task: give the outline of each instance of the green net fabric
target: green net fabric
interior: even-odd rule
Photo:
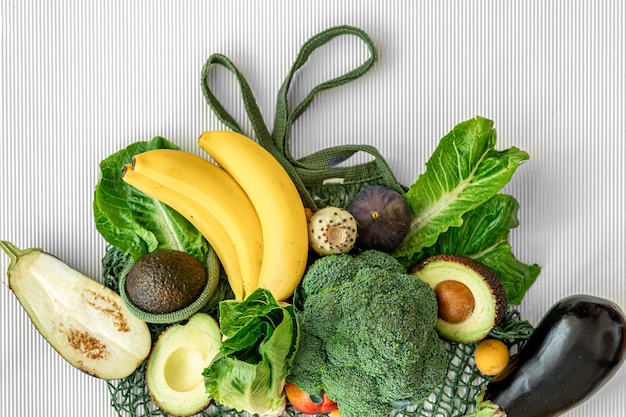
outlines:
[[[404,417],[451,417],[462,416],[472,411],[477,394],[490,380],[478,372],[474,367],[473,354],[476,344],[462,344],[448,343],[449,368],[446,380],[431,395],[424,404],[398,404],[404,408],[390,412],[391,416]],[[146,387],[144,362],[133,374],[121,380],[107,381],[111,405],[120,417],[170,416],[154,406]],[[507,313],[505,319],[491,332],[491,336],[504,341],[515,355],[533,331],[533,327],[528,322],[521,320],[518,313],[512,311]],[[131,258],[117,248],[109,247],[103,259],[103,276],[105,285],[119,292],[119,279]],[[202,310],[217,318],[218,306],[220,300],[233,297],[226,279],[223,275],[214,296]],[[241,413],[213,402],[207,409],[195,416],[201,417],[216,416],[249,417],[248,413]],[[169,324],[149,324],[154,341]],[[282,417],[305,417],[288,405]]]

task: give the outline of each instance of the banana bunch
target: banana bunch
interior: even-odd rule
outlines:
[[[241,301],[259,287],[269,290],[277,300],[284,300],[291,295],[299,283],[304,272],[308,254],[307,223],[303,203],[289,175],[273,156],[259,144],[244,135],[229,131],[203,132],[198,143],[216,163],[184,151],[168,149],[155,149],[134,156],[132,163],[125,166],[122,175],[125,182],[177,211],[186,218],[201,232],[218,255],[236,298]]]

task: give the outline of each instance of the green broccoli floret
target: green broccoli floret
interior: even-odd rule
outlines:
[[[329,398],[340,398],[338,404],[342,416],[372,416],[383,417],[390,414],[390,406],[378,400],[377,396],[379,381],[368,375],[360,372],[358,368],[346,368],[329,366],[326,370],[324,379],[326,394]],[[341,398],[336,396],[341,394]]]
[[[354,260],[358,263],[357,270],[369,267],[375,268],[391,272],[403,273],[407,270],[396,259],[387,253],[375,250],[367,250],[354,257]]]
[[[289,379],[302,389],[322,387],[329,397],[337,402],[343,417],[380,417],[390,413],[394,403],[407,401],[413,404],[422,403],[437,386],[442,383],[448,368],[446,348],[435,329],[437,314],[437,301],[434,293],[428,285],[405,271],[398,261],[388,254],[370,250],[355,256],[344,255],[328,256],[315,262],[306,273],[302,281],[303,288],[308,288],[307,296],[297,317],[301,324],[301,332],[304,336]],[[320,343],[307,344],[305,337],[315,337]],[[341,271],[341,276],[324,276]],[[306,353],[310,349],[324,354]]]
[[[347,254],[339,254],[341,255],[325,256],[315,261],[307,270],[306,275],[310,278],[306,280],[303,279],[300,286],[301,291],[300,293],[303,302],[310,295],[335,288],[341,285],[344,281],[349,280],[354,276],[357,268],[353,257]]]
[[[315,298],[316,308],[309,308],[303,310],[301,318],[307,329],[307,333],[309,333],[324,340],[335,330],[334,326],[329,325],[329,322],[334,323],[341,319],[343,312],[341,311],[340,298],[340,294],[336,291],[328,291],[315,294]]]
[[[322,377],[322,369],[326,361],[326,355],[322,340],[312,335],[308,332],[303,332],[301,327],[299,345],[308,347],[305,349],[298,349],[293,360],[303,364],[307,364],[307,366],[299,366],[292,369],[288,379],[293,382],[302,390],[309,393],[321,393],[323,388]]]

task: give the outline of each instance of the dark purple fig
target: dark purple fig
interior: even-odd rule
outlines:
[[[358,227],[357,247],[363,249],[374,249],[386,252],[391,252],[401,243],[408,233],[411,221],[411,210],[405,198],[399,193],[383,186],[374,185],[363,189],[357,193],[349,205],[348,210],[356,219]]]

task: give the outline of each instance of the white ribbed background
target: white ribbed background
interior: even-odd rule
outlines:
[[[98,279],[104,243],[93,226],[91,206],[99,160],[132,142],[162,135],[196,153],[196,139],[202,131],[221,127],[204,102],[199,85],[200,66],[211,53],[221,52],[229,56],[248,78],[268,122],[273,118],[276,93],[301,44],[313,34],[335,24],[353,24],[367,31],[378,45],[379,62],[364,78],[322,94],[300,119],[293,131],[298,156],[337,143],[370,143],[381,149],[403,183],[413,182],[440,138],[459,122],[478,114],[495,120],[501,148],[516,146],[528,151],[532,159],[520,169],[506,190],[519,198],[521,226],[512,235],[515,253],[525,261],[542,264],[543,272],[520,309],[534,323],[561,296],[582,292],[610,298],[626,309],[626,136],[626,3],[620,0],[606,1],[343,1],[327,0],[287,1],[166,1],[1,0],[0,11],[0,238],[24,247],[40,246],[87,274]],[[8,288],[0,287],[0,417],[113,417],[105,383],[79,373],[64,362],[35,331]],[[361,61],[365,49],[357,41],[341,39],[319,52],[296,80],[293,98],[303,97],[312,85]],[[567,416],[625,416],[626,366],[602,391]],[[216,89],[241,122],[247,126],[232,78],[222,75],[224,86]],[[0,271],[6,270],[9,258],[0,254]]]

